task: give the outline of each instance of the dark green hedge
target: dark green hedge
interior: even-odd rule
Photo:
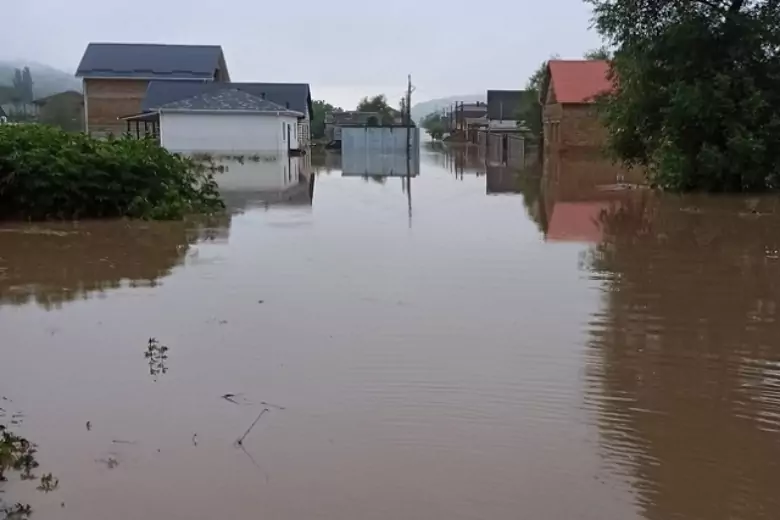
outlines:
[[[177,219],[189,214],[218,211],[224,208],[211,172],[188,158],[169,153],[152,140],[119,139],[99,140],[80,133],[74,134],[52,127],[34,124],[0,124],[0,219],[60,219],[124,217],[150,219]]]

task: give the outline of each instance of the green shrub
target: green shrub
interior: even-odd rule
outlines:
[[[128,138],[99,140],[80,133],[74,134],[49,126],[27,124],[23,125],[0,125],[0,219],[64,219],[125,217],[149,219],[178,219],[188,214],[212,212],[223,208],[212,173],[190,159],[168,152],[151,139],[137,140]]]

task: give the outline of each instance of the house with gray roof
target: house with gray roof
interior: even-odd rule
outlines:
[[[141,113],[122,118],[130,135],[153,135],[158,137],[161,145],[171,151],[186,154],[242,155],[280,158],[301,149],[297,131],[298,121],[302,113],[264,98],[255,96],[228,83],[216,83],[191,96],[166,102]]]
[[[217,82],[201,83],[161,81],[150,81],[142,103],[142,111],[151,111],[168,103],[207,92],[229,87],[269,101],[300,114],[297,125],[298,140],[302,148],[309,145],[310,139],[311,116],[313,112],[311,93],[309,85],[304,83],[272,83],[238,82],[225,83]]]
[[[215,45],[181,45],[134,43],[90,43],[87,47],[75,74],[83,80],[85,130],[95,135],[122,134],[126,124],[119,119],[124,116],[140,113],[150,81],[190,84],[229,82],[230,78],[222,48]]]

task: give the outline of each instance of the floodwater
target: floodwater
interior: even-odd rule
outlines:
[[[41,469],[60,478],[59,490],[43,495],[32,483],[13,481],[5,485],[7,499],[31,502],[37,520],[246,518],[362,520],[429,519],[780,519],[780,204],[772,198],[661,197],[642,189],[584,184],[581,164],[558,163],[552,173],[487,164],[468,150],[423,149],[420,175],[414,178],[341,177],[338,157],[316,158],[314,182],[283,194],[229,193],[231,216],[210,223],[96,223],[0,226],[0,391],[3,420],[12,427],[38,444]],[[169,348],[166,357],[145,358],[150,338]]]

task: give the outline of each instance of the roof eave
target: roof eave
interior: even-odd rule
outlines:
[[[157,80],[162,81],[193,81],[208,82],[214,79],[210,76],[206,75],[200,76],[180,76],[162,75],[158,76],[150,75],[126,75],[118,74],[114,75],[110,74],[96,74],[77,72],[74,77],[85,79],[127,80],[142,80],[153,81]]]
[[[167,108],[163,107],[155,110],[157,113],[189,113],[212,114],[245,114],[262,115],[283,116],[299,118],[304,116],[302,113],[294,111],[265,111],[257,110],[235,109],[201,109],[179,108]]]

